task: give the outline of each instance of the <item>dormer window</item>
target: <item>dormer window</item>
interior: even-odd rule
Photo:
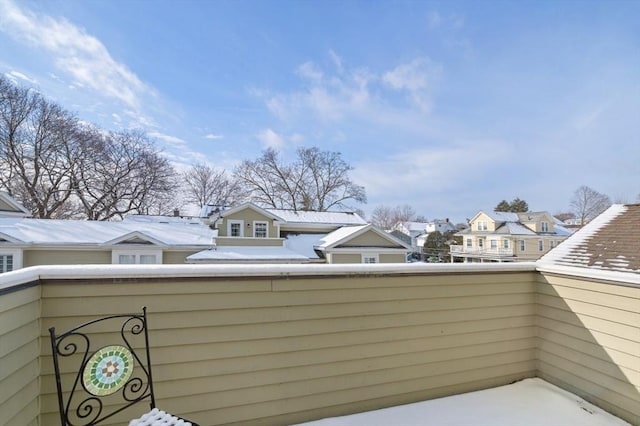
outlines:
[[[244,222],[240,220],[230,220],[227,222],[228,226],[228,235],[231,237],[243,237],[243,228]]]
[[[488,227],[487,226],[487,222],[485,221],[480,221],[478,222],[477,223],[477,230],[480,231],[487,231]]]
[[[254,223],[254,238],[268,238],[268,223],[266,222],[261,221],[257,221],[255,222]]]
[[[549,232],[549,223],[547,222],[542,222],[541,225],[542,232]]]

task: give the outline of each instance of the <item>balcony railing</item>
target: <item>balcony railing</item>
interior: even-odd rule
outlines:
[[[450,245],[450,253],[453,254],[481,256],[501,257],[505,257],[514,256],[514,250],[511,248],[498,248],[500,247],[492,248],[470,248],[463,245]]]
[[[361,265],[298,265],[90,266],[34,267],[1,275],[0,289],[0,425],[55,425],[58,410],[47,329],[52,325],[63,329],[101,315],[136,312],[144,305],[148,307],[155,391],[159,406],[204,425],[225,424],[282,425],[413,402],[506,384],[523,378],[537,376],[566,389],[637,425],[640,418],[640,284],[615,285],[610,273],[601,282],[555,271],[541,272],[534,263]]]

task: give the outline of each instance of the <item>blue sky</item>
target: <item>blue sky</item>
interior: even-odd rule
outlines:
[[[523,198],[533,210],[566,211],[574,191],[584,184],[610,196],[615,201],[634,202],[640,189],[640,1],[443,1],[201,1],[48,0],[43,2],[0,0],[0,72],[21,84],[32,85],[79,116],[106,129],[144,128],[166,155],[180,168],[200,161],[230,170],[240,160],[256,158],[265,147],[275,147],[288,157],[301,145],[342,152],[343,158],[355,167],[352,177],[367,190],[369,203],[361,208],[368,214],[377,205],[409,204],[424,217],[463,220],[506,199]]]

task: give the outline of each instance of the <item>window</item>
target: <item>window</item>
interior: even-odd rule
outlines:
[[[548,222],[542,222],[541,225],[542,232],[549,232],[549,226]]]
[[[520,249],[521,251],[525,251],[526,247],[525,244],[525,240],[520,240]]]
[[[491,249],[497,249],[497,240],[492,240],[494,239],[490,240],[490,245]]]
[[[554,240],[550,240],[549,243],[550,250],[551,248],[552,250],[555,246],[555,242]]]
[[[507,239],[503,239],[503,248],[505,249],[509,249],[509,240]]]
[[[0,255],[0,273],[13,271],[13,255],[9,254],[2,254],[4,255]]]
[[[466,240],[466,244],[467,248],[472,248],[472,239],[470,238]]]
[[[268,223],[266,222],[254,222],[254,238],[268,238]]]
[[[228,223],[228,236],[233,237],[243,237],[243,228],[244,222],[240,220],[229,220]]]
[[[370,264],[377,263],[379,262],[378,255],[362,255],[362,263]]]
[[[162,264],[162,250],[134,250],[128,249],[126,250],[112,250],[112,264]]]
[[[539,240],[538,243],[538,249],[539,251],[543,251],[544,249],[544,244],[543,240]]]
[[[477,230],[480,231],[485,231],[488,229],[487,226],[487,222],[485,221],[480,221],[478,222],[477,223]]]
[[[484,244],[484,240],[482,239],[478,239],[478,246],[481,250],[483,248]]]

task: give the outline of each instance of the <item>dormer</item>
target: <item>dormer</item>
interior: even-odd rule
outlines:
[[[218,231],[218,238],[240,238],[267,239],[280,238],[280,228],[281,218],[251,203],[247,203],[222,212],[220,216],[215,222],[215,227]]]
[[[520,222],[529,229],[534,232],[540,234],[546,234],[555,232],[554,226],[555,222],[553,217],[547,212],[541,211],[543,212],[534,212],[520,213],[518,214]]]

